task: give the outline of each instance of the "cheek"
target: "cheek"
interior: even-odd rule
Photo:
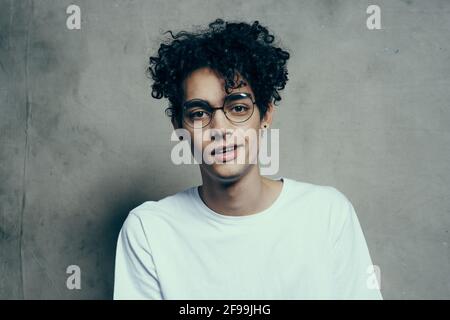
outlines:
[[[258,143],[259,141],[259,136],[261,127],[261,123],[259,119],[259,114],[258,117],[253,119],[254,118],[250,119],[253,121],[249,122],[249,123],[246,129],[248,130],[252,130],[254,132],[254,136],[256,137]],[[249,142],[250,138],[248,137],[246,137],[246,142]]]
[[[194,132],[190,132],[191,136],[191,150],[193,153],[195,149],[196,150],[200,152],[204,151],[206,147],[212,143],[211,139],[207,139],[204,135],[207,133],[203,132],[200,132],[196,134]]]
[[[194,148],[196,148],[201,150],[201,142],[200,140],[200,145],[198,141],[196,141],[196,139],[199,140],[196,137],[196,136],[193,131],[189,129],[188,131],[189,133],[189,138],[192,153],[194,150]],[[200,146],[200,149],[197,147]]]

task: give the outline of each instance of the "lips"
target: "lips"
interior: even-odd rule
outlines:
[[[224,153],[233,151],[237,149],[237,144],[233,144],[233,145],[224,146],[222,147],[218,147],[212,150],[211,155],[215,155],[224,154]]]

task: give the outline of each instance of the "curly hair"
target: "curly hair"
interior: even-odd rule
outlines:
[[[251,25],[244,22],[226,22],[221,19],[217,19],[208,24],[208,28],[192,32],[181,31],[175,35],[170,30],[163,33],[170,33],[172,38],[161,44],[157,56],[150,57],[148,70],[153,80],[151,96],[156,99],[168,98],[170,103],[166,111],[166,115],[176,119],[181,126],[180,112],[183,98],[182,82],[191,72],[203,67],[208,67],[217,72],[225,81],[225,90],[228,95],[231,89],[242,87],[243,82],[236,84],[235,79],[238,73],[248,82],[255,95],[255,101],[260,111],[261,119],[266,112],[268,105],[272,100],[275,105],[281,100],[278,90],[283,90],[288,80],[286,63],[291,55],[285,50],[273,45],[274,35],[270,34],[267,28],[254,21]]]

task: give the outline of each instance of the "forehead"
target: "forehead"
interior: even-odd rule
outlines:
[[[191,73],[183,82],[184,101],[195,99],[200,99],[208,101],[211,104],[220,104],[228,94],[225,91],[225,82],[223,78],[213,70],[209,68],[200,68]],[[230,94],[241,92],[249,93],[253,96],[252,89],[245,79],[238,74],[237,82],[238,84],[241,80],[245,82],[241,87],[237,88],[231,89]]]

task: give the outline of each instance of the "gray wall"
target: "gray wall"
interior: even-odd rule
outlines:
[[[155,200],[201,182],[198,170],[195,166],[176,167],[169,161],[171,125],[163,112],[167,101],[152,100],[145,72],[148,56],[157,49],[164,30],[190,29],[193,24],[202,25],[218,17],[259,21],[269,26],[292,53],[289,68],[289,80],[273,126],[281,129],[281,175],[304,181],[337,187],[352,201],[360,219],[374,262],[381,267],[382,293],[386,299],[431,298],[450,298],[450,196],[449,192],[450,174],[450,1],[375,1],[381,8],[382,30],[369,31],[366,27],[368,1],[192,1],[55,1],[46,0],[30,1],[0,0],[0,7],[0,144],[0,297],[7,299],[87,299],[112,297],[115,246],[118,232],[129,210],[147,200]],[[83,11],[81,31],[69,31],[66,27],[66,7],[73,2]],[[66,266],[79,265],[82,272],[82,289],[70,291],[66,287]]]

